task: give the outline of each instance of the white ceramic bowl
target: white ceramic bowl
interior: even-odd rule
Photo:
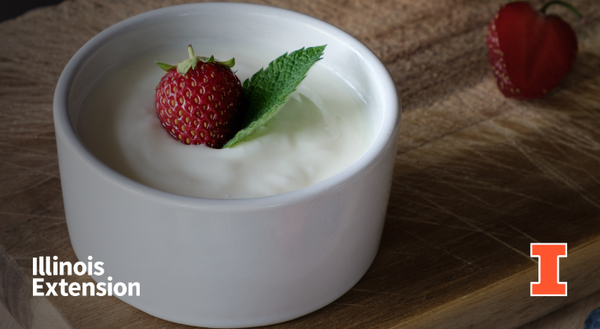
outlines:
[[[140,282],[141,296],[122,296],[121,300],[154,316],[183,324],[213,327],[245,327],[271,324],[299,317],[327,305],[348,291],[365,273],[376,255],[382,231],[391,183],[400,113],[395,86],[385,67],[368,48],[340,29],[311,17],[282,9],[248,4],[209,3],[177,6],[151,11],[122,21],[95,36],[76,53],[65,68],[57,85],[54,101],[54,116],[62,187],[67,222],[72,245],[79,259],[87,262],[88,255],[104,262],[105,274],[93,278],[99,282],[106,282],[109,275],[113,282]],[[82,100],[99,76],[122,59],[159,46],[196,44],[218,37],[226,42],[250,41],[257,47],[280,47],[282,53],[308,46],[327,44],[324,58],[321,62],[348,80],[365,98],[375,126],[376,136],[365,154],[345,170],[331,178],[306,188],[275,196],[234,200],[201,199],[170,194],[140,184],[119,174],[95,158],[77,136],[75,124]]]

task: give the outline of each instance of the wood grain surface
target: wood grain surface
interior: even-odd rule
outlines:
[[[586,17],[580,21],[561,8],[550,8],[571,23],[579,38],[580,52],[572,70],[553,93],[542,100],[525,102],[505,99],[498,91],[488,65],[485,38],[487,24],[503,1],[457,0],[300,1],[268,0],[254,2],[295,10],[332,23],[361,40],[380,57],[396,81],[403,112],[391,197],[380,250],[370,270],[352,290],[320,311],[270,328],[516,328],[600,290],[600,3],[596,0],[571,0]],[[191,1],[165,1],[71,0],[56,6],[38,9],[0,25],[0,300],[21,328],[177,328],[182,326],[154,318],[112,297],[32,297],[32,257],[51,255],[75,262],[64,218],[52,116],[52,97],[59,75],[71,56],[91,37],[118,21],[148,10]],[[537,280],[537,262],[528,256],[530,242],[568,242],[568,258],[561,260],[561,280],[568,282],[568,297],[529,297],[529,282]],[[68,277],[69,281],[91,281],[90,277]]]

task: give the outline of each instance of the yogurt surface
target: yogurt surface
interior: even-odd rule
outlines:
[[[224,199],[268,196],[293,191],[322,181],[340,172],[357,160],[369,146],[373,138],[372,124],[365,103],[354,89],[333,71],[317,62],[309,71],[307,76],[275,116],[264,126],[254,132],[250,139],[227,149],[214,149],[201,145],[185,145],[173,139],[161,125],[154,106],[154,91],[164,72],[153,63],[157,60],[173,64],[187,56],[185,46],[175,49],[157,50],[114,67],[101,77],[83,101],[77,124],[78,135],[92,153],[114,170],[134,180],[151,187],[176,194],[196,197]],[[279,55],[266,54],[250,50],[242,52],[220,48],[219,53],[194,45],[197,54],[203,56],[213,54],[221,60],[235,56],[237,65],[233,68],[242,82]]]

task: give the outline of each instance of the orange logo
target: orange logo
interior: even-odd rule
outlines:
[[[531,243],[530,248],[530,257],[538,257],[538,282],[531,282],[530,287],[530,296],[567,296],[567,282],[559,282],[559,258],[563,257],[567,257],[567,243]]]

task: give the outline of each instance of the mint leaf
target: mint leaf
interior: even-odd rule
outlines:
[[[322,58],[323,52],[326,45],[315,47],[303,48],[288,54],[284,54],[270,63],[266,69],[261,69],[250,78],[245,80],[243,84],[243,103],[247,111],[242,123],[242,129],[228,142],[222,148],[228,148],[244,140],[258,128],[262,126],[273,117],[304,78],[312,65]]]

